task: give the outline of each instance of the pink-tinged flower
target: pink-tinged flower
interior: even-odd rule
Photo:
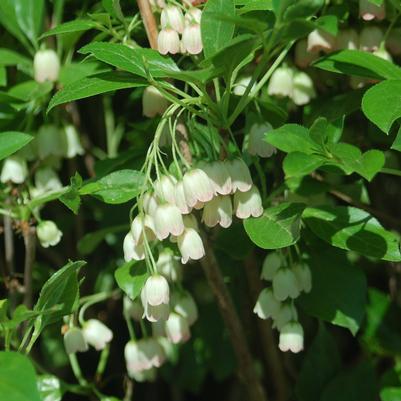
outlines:
[[[161,54],[165,55],[169,53],[173,54],[177,54],[180,50],[180,41],[178,33],[174,30],[170,28],[165,28],[160,31],[158,35],[158,49]]]
[[[372,2],[368,0],[359,0],[359,16],[365,21],[371,21],[375,19],[379,20],[383,20],[385,18],[386,14],[385,9],[385,5],[384,0],[381,5],[377,5]]]
[[[307,51],[316,53],[320,51],[329,52],[333,50],[335,45],[335,37],[329,33],[323,30],[317,29],[311,32],[308,36],[307,41]]]
[[[169,304],[170,294],[168,282],[164,276],[156,274],[154,274],[147,279],[143,289],[144,293],[144,300],[146,300],[146,303],[152,306],[157,306],[161,304]]]
[[[371,52],[377,51],[381,44],[384,39],[384,35],[382,31],[379,27],[374,26],[364,27],[360,33],[359,40],[360,38],[360,50]]]
[[[257,155],[264,158],[270,157],[276,152],[276,148],[265,141],[264,139],[267,133],[274,128],[267,122],[263,123],[256,123],[252,125],[249,132],[248,145],[248,153],[252,155]]]
[[[294,61],[297,66],[301,68],[305,68],[309,66],[317,57],[315,53],[309,52],[307,49],[307,41],[306,39],[302,39],[296,43],[295,48]]]
[[[187,200],[186,199],[183,181],[179,181],[175,186],[175,190],[174,194],[175,198],[175,203],[178,208],[182,214],[188,214],[191,212],[192,208],[188,206]]]
[[[199,9],[194,7],[190,7],[192,8],[189,8],[185,15],[185,22],[186,24],[190,24],[194,23],[199,24],[201,23],[202,11]]]
[[[172,5],[168,5],[162,10],[160,20],[162,29],[166,29],[171,28],[177,32],[182,33],[184,29],[184,16],[180,8],[176,6]]]
[[[230,194],[233,190],[232,186],[232,182],[230,174],[228,167],[228,162],[218,161],[214,161],[214,162],[202,164],[200,167],[207,175],[212,185],[213,189],[216,194],[225,195]]]
[[[147,117],[152,118],[158,115],[162,115],[169,106],[169,102],[156,87],[152,86],[147,86],[144,91],[142,98],[142,111],[143,115]]]
[[[309,75],[302,71],[294,72],[293,85],[293,90],[292,99],[295,104],[299,106],[305,105],[305,104],[309,103],[312,98],[316,97],[316,93],[315,91],[313,82]]]
[[[141,244],[137,244],[134,239],[131,232],[129,232],[125,237],[123,243],[124,260],[127,262],[133,260],[144,260],[145,258],[145,253],[144,246]]]
[[[131,230],[132,236],[136,244],[142,244],[144,240],[145,234],[147,241],[152,241],[156,239],[154,222],[152,217],[149,215],[139,215],[134,218],[131,224]]]
[[[273,73],[269,81],[267,89],[269,96],[287,97],[291,97],[293,92],[293,69],[284,66],[276,69]]]
[[[206,226],[211,227],[215,227],[218,223],[222,228],[227,228],[231,225],[232,221],[232,204],[230,196],[224,196],[218,195],[209,202],[205,204],[202,216],[202,220]]]
[[[82,329],[83,335],[85,339],[88,344],[93,346],[97,350],[101,350],[105,348],[107,344],[111,341],[113,337],[113,333],[108,327],[98,320],[94,319],[90,319],[84,324]]]
[[[208,177],[204,171],[198,168],[196,168],[185,173],[183,179],[184,191],[188,206],[190,207],[194,207],[198,201],[203,202],[207,202],[211,200],[214,195],[214,191],[211,183]]]
[[[171,204],[175,204],[175,188],[177,181],[175,177],[171,175],[162,175],[159,179],[155,181],[153,185],[155,193],[160,200],[167,202]]]
[[[359,48],[359,36],[355,29],[347,29],[345,30],[340,30],[336,38],[335,49],[336,50],[341,50],[346,49],[351,50],[355,50]]]
[[[242,219],[246,219],[250,217],[259,217],[263,214],[263,210],[262,201],[259,191],[256,186],[253,185],[249,191],[245,192],[236,192],[234,195],[234,208],[235,214],[238,218]]]
[[[300,288],[297,277],[293,269],[286,267],[281,267],[275,274],[273,278],[273,292],[276,299],[280,301],[284,301],[288,298],[297,298],[300,294]]]
[[[154,219],[156,234],[158,239],[162,240],[167,238],[169,234],[176,236],[178,236],[182,234],[184,230],[184,225],[182,216],[177,206],[165,203],[159,206],[158,207],[155,214]]]
[[[258,317],[262,319],[275,318],[280,308],[280,302],[275,298],[271,289],[269,288],[265,288],[260,293],[254,308],[253,312],[258,315]]]
[[[202,240],[200,236],[196,230],[192,228],[186,228],[182,235],[178,236],[177,240],[177,244],[179,249],[182,256],[181,260],[184,265],[190,260],[199,260],[205,255],[205,251]]]
[[[279,341],[279,349],[283,352],[292,351],[290,352],[297,353],[302,351],[304,347],[304,335],[302,326],[297,322],[290,322],[283,327],[280,332]]]
[[[183,343],[189,340],[190,336],[190,331],[188,321],[182,316],[177,313],[172,312],[167,320],[165,325],[165,329],[168,339],[174,344]]]
[[[46,50],[40,50],[35,54],[33,63],[34,75],[35,81],[42,83],[47,81],[54,82],[58,80],[60,69],[60,64],[58,56],[56,52],[50,48]]]
[[[195,55],[201,53],[203,46],[202,42],[200,24],[190,24],[185,26],[182,36],[182,51],[191,54]]]
[[[245,192],[250,190],[252,186],[252,180],[248,166],[245,163],[242,159],[237,158],[226,162],[226,166],[229,172],[231,179],[232,188],[232,192],[240,191],[241,192]]]

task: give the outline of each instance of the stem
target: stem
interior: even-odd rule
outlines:
[[[15,273],[14,262],[14,240],[12,226],[12,218],[8,215],[4,215],[3,219],[4,225],[4,236],[5,258],[6,272],[10,279],[10,304],[11,310],[14,310],[16,302],[15,297],[15,288],[13,284],[13,278]]]
[[[23,231],[23,235],[25,248],[25,253],[24,276],[24,303],[27,308],[30,309],[32,308],[32,277],[33,267],[35,259],[36,241],[36,231],[34,227],[27,226]]]
[[[152,49],[157,49],[158,27],[157,29],[156,21],[151,9],[150,2],[147,0],[137,0],[137,2],[143,22],[148,39],[150,45]]]
[[[226,326],[228,330],[235,354],[236,354],[239,376],[247,390],[250,401],[267,401],[267,397],[257,374],[254,368],[252,357],[249,350],[244,332],[244,328],[241,323],[228,290],[224,283],[224,279],[219,268],[214,252],[207,236],[203,233],[202,237],[206,253],[205,257],[201,260],[201,264],[209,284],[216,298],[218,306]]]
[[[71,367],[76,378],[78,382],[81,386],[86,387],[88,386],[88,381],[84,378],[75,353],[73,354],[69,354],[69,359]]]
[[[401,178],[401,171],[396,169],[388,168],[383,168],[379,171],[382,173],[391,175],[400,176]]]

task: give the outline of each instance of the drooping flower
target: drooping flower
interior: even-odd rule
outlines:
[[[35,188],[38,195],[43,194],[49,192],[58,190],[62,188],[62,184],[56,172],[52,168],[48,167],[44,167],[37,170],[35,174]]]
[[[232,204],[230,196],[217,195],[209,202],[205,204],[202,216],[202,220],[206,226],[211,227],[215,227],[218,223],[222,228],[227,228],[231,225],[232,221]]]
[[[377,51],[381,44],[384,39],[384,35],[382,30],[376,26],[369,26],[362,29],[359,36],[360,50],[371,52]]]
[[[162,240],[167,238],[169,234],[176,236],[178,236],[182,234],[184,230],[184,225],[182,216],[177,206],[166,203],[158,206],[155,214],[154,219],[156,234],[159,240]]]
[[[66,140],[65,135],[62,130],[58,127],[54,125],[50,124],[45,124],[40,127],[35,138],[37,153],[40,159],[44,159],[50,156],[60,156],[64,157],[66,153]]]
[[[346,29],[344,30],[340,30],[336,38],[335,49],[338,50],[348,49],[351,50],[355,50],[359,48],[359,36],[355,29]]]
[[[175,312],[172,312],[166,322],[165,327],[166,332],[167,336],[172,343],[175,344],[186,342],[190,337],[190,331],[188,321],[182,316]]]
[[[174,30],[179,33],[183,33],[184,27],[184,16],[180,8],[176,6],[172,5],[168,5],[162,10],[161,14],[160,21],[162,29],[166,29],[170,28]]]
[[[146,301],[146,303],[152,306],[157,306],[163,304],[169,304],[170,294],[168,282],[164,276],[157,274],[150,276],[146,281],[143,289],[144,293],[144,298]]]
[[[158,49],[161,54],[165,55],[169,53],[173,54],[177,54],[180,50],[180,40],[177,32],[170,28],[165,28],[160,31],[158,35]]]
[[[300,106],[309,103],[312,98],[316,97],[316,93],[315,91],[313,82],[309,75],[302,71],[294,72],[293,83],[293,90],[292,99],[296,105]]]
[[[307,42],[307,51],[311,52],[316,53],[320,51],[329,52],[333,50],[335,45],[335,37],[329,33],[323,30],[315,29],[308,35]]]
[[[183,180],[184,191],[186,200],[189,207],[194,207],[198,201],[203,202],[207,202],[211,200],[214,196],[214,192],[213,187],[206,173],[202,169],[196,168],[186,172],[184,175]]]
[[[84,352],[88,350],[88,345],[83,334],[82,330],[77,327],[72,327],[64,334],[63,338],[65,349],[68,354],[72,354],[78,352]]]
[[[284,66],[276,69],[273,73],[269,81],[267,89],[269,96],[287,97],[291,97],[293,92],[293,77],[294,73],[292,69],[288,67]]]
[[[175,204],[175,188],[177,181],[174,176],[170,175],[164,175],[154,182],[153,187],[156,195],[160,199],[171,204]]]
[[[144,260],[145,258],[145,254],[144,245],[142,244],[137,244],[134,239],[131,232],[132,231],[128,232],[124,238],[123,244],[124,260],[127,262],[133,260]]]
[[[143,209],[145,213],[153,217],[159,205],[154,194],[147,192],[142,196],[141,202],[142,202]]]
[[[304,335],[302,326],[297,322],[288,323],[281,329],[279,339],[279,349],[283,352],[290,351],[294,353],[297,353],[303,350],[304,346]]]
[[[258,315],[258,317],[262,319],[275,318],[280,308],[280,302],[274,297],[273,292],[270,288],[265,288],[260,293],[254,308],[253,312]]]
[[[242,219],[246,219],[250,217],[259,217],[263,214],[263,210],[262,201],[259,191],[255,185],[251,185],[253,186],[246,192],[236,192],[234,195],[234,208],[235,214],[238,218]]]
[[[230,174],[228,167],[228,162],[218,161],[214,161],[214,162],[202,164],[200,167],[207,175],[212,185],[214,192],[221,195],[228,195],[233,191],[232,182]]]
[[[276,299],[280,301],[284,301],[288,298],[296,298],[300,295],[300,290],[297,278],[293,270],[287,267],[281,267],[275,274],[273,278],[273,292]]]
[[[381,5],[374,4],[374,3],[368,0],[359,0],[359,16],[365,21],[371,21],[375,19],[379,20],[383,20],[385,18],[386,14],[385,9],[385,5],[384,0]]]
[[[54,50],[50,49],[40,50],[35,53],[33,64],[35,81],[42,83],[47,81],[54,82],[58,80],[60,69],[60,62],[57,54]]]
[[[310,269],[307,265],[302,263],[303,264],[298,264],[293,267],[293,270],[297,278],[300,290],[305,292],[308,293],[311,291],[312,287],[312,278]]]
[[[157,88],[153,86],[149,86],[144,89],[142,100],[142,112],[145,117],[152,118],[158,115],[162,115],[168,107],[169,103],[167,100]]]
[[[3,184],[9,181],[16,184],[20,184],[24,182],[28,174],[28,171],[26,161],[19,156],[15,155],[9,157],[5,159],[3,165],[0,179]]]
[[[64,136],[63,138],[65,149],[64,147],[65,153],[65,157],[69,158],[73,158],[78,155],[84,155],[84,150],[81,144],[78,133],[75,127],[71,123],[70,125],[65,126],[63,132]]]
[[[175,198],[175,202],[174,202],[182,214],[188,214],[191,212],[192,208],[188,206],[188,203],[186,199],[183,181],[179,181],[175,186],[174,196]]]
[[[186,228],[182,235],[178,236],[177,240],[177,244],[179,249],[182,256],[181,260],[184,265],[190,260],[199,260],[205,255],[205,251],[202,240],[200,236],[197,231],[193,228]]]
[[[162,320],[164,321],[167,320],[170,313],[170,309],[169,304],[163,303],[154,306],[149,304],[147,300],[147,296],[144,288],[142,288],[141,295],[141,300],[144,311],[143,317],[146,317],[147,320],[151,322],[156,322]]]
[[[84,337],[87,343],[92,346],[97,350],[101,350],[105,348],[108,343],[112,340],[113,336],[113,332],[103,323],[96,319],[91,319],[86,321],[82,329]]]
[[[159,254],[158,261],[157,259],[156,265],[157,271],[165,277],[172,282],[180,281],[182,277],[182,266],[174,255],[172,251],[166,248],[164,248]]]
[[[276,272],[282,265],[282,261],[279,254],[276,252],[270,252],[265,258],[263,264],[261,275],[261,279],[269,281],[272,281]]]
[[[248,149],[248,153],[252,155],[256,155],[266,158],[272,156],[276,152],[276,148],[265,141],[264,139],[267,133],[273,129],[271,125],[267,122],[263,123],[256,123],[252,124],[249,132]]]
[[[54,246],[59,243],[63,234],[58,228],[54,221],[46,220],[39,223],[37,227],[37,235],[40,243],[42,247],[46,248],[50,246]]]
[[[307,49],[308,44],[306,39],[302,39],[296,43],[295,48],[294,61],[297,66],[301,68],[305,68],[309,66],[316,58],[317,57],[315,53],[309,52]]]
[[[184,18],[186,24],[195,23],[200,24],[201,22],[202,11],[198,8],[194,7],[190,7],[187,11]]]
[[[153,219],[150,215],[146,215],[140,214],[142,215],[137,215],[134,219],[131,224],[131,230],[132,236],[136,244],[142,244],[146,235],[147,242],[152,241],[156,238],[155,230],[156,231]]]
[[[182,52],[191,54],[195,55],[201,53],[203,49],[203,45],[202,41],[200,24],[196,23],[190,23],[185,26],[182,36],[181,47]]]
[[[248,167],[242,159],[237,158],[226,162],[226,166],[229,172],[231,179],[232,188],[232,192],[240,191],[241,192],[245,192],[250,190],[252,186],[252,180],[250,172]]]
[[[285,303],[281,303],[279,308],[274,318],[274,326],[279,330],[280,330],[288,323],[292,321],[297,321],[298,317],[298,314],[293,302],[283,302]]]
[[[195,323],[198,318],[198,309],[196,304],[193,298],[189,292],[184,292],[176,295],[173,299],[173,307],[175,312],[184,317],[187,321],[189,326]]]

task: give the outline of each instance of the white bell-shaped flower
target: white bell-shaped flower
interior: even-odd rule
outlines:
[[[335,49],[338,50],[348,49],[349,50],[357,50],[359,47],[359,36],[356,30],[354,29],[347,29],[343,30],[340,30],[336,38]]]
[[[162,115],[169,106],[169,102],[156,87],[152,86],[147,86],[144,91],[142,98],[142,112],[145,117],[152,118],[158,115]]]
[[[293,302],[283,302],[285,303],[281,303],[279,308],[275,316],[274,317],[274,326],[279,330],[280,330],[288,323],[292,321],[297,321],[298,317],[298,314]]]
[[[189,292],[184,292],[176,295],[173,299],[173,307],[175,312],[184,317],[187,321],[189,326],[195,323],[198,318],[198,309],[196,304],[193,298]]]
[[[201,22],[202,11],[198,8],[194,7],[190,7],[185,14],[185,18],[184,16],[185,22],[186,24],[197,23],[195,24],[200,24]]]
[[[323,30],[315,29],[308,35],[307,42],[307,51],[310,52],[316,53],[320,51],[329,52],[333,50],[335,45],[335,37],[329,33]]]
[[[46,248],[50,246],[54,246],[59,243],[63,234],[58,228],[54,221],[46,220],[39,223],[37,227],[37,236],[42,247]]]
[[[176,282],[182,280],[182,266],[177,259],[177,258],[170,249],[164,248],[159,254],[158,259],[156,263],[156,267],[158,272],[172,282]]]
[[[48,192],[60,190],[62,188],[62,184],[56,172],[52,168],[48,167],[44,167],[37,170],[35,174],[35,187],[38,193],[43,194]]]
[[[279,339],[279,349],[283,352],[290,351],[294,353],[297,353],[303,350],[304,346],[304,334],[302,326],[297,322],[288,323],[281,329]]]
[[[174,344],[183,343],[190,339],[190,331],[188,321],[182,316],[177,313],[171,312],[169,317],[165,324],[165,328],[168,339]]]
[[[307,68],[317,57],[315,53],[312,53],[307,50],[307,41],[306,39],[302,39],[296,43],[295,48],[294,61],[297,66],[301,68]]]
[[[291,97],[293,92],[293,73],[294,75],[293,69],[283,66],[276,69],[273,73],[269,81],[267,89],[269,96],[287,97]]]
[[[84,352],[88,350],[88,345],[83,334],[82,330],[77,327],[70,327],[63,337],[64,344],[67,354],[73,354],[77,352]]]
[[[50,124],[45,124],[47,125],[42,125],[39,129],[35,139],[36,147],[39,158],[43,160],[47,157],[52,156],[57,156],[64,157],[66,150],[66,143],[65,136],[62,130],[58,127]]]
[[[284,301],[288,298],[297,298],[300,294],[300,290],[297,278],[292,268],[285,267],[281,267],[274,276],[273,281],[273,292],[276,299],[280,301]]]
[[[191,212],[192,208],[188,206],[187,200],[186,199],[183,181],[179,181],[175,186],[175,193],[174,191],[175,202],[174,202],[182,214],[188,214]]]
[[[232,223],[232,206],[231,197],[227,196],[217,195],[209,202],[205,204],[202,216],[202,221],[205,225],[209,227],[213,227],[218,224],[224,228],[228,228]]]
[[[141,300],[144,311],[143,317],[146,317],[147,320],[151,322],[156,322],[161,320],[163,321],[167,320],[170,313],[170,309],[169,304],[164,303],[154,306],[150,305],[147,301],[147,297],[146,292],[144,287],[141,292]]]
[[[200,167],[207,175],[212,185],[213,190],[216,194],[225,195],[231,194],[232,190],[233,191],[231,178],[228,165],[231,162],[215,161],[210,163],[203,163]]]
[[[270,157],[276,152],[276,148],[265,141],[264,139],[267,133],[273,129],[270,123],[264,122],[266,123],[256,123],[252,124],[249,132],[248,147],[248,153],[252,155],[257,155],[264,158]]]
[[[248,167],[242,159],[237,158],[226,162],[226,166],[229,172],[231,179],[232,188],[232,192],[240,191],[241,192],[246,192],[250,190],[253,184],[250,172]]]
[[[158,50],[161,54],[165,55],[169,53],[173,54],[177,54],[180,50],[180,39],[178,33],[174,29],[170,28],[165,28],[159,32],[157,41],[158,43]]]
[[[270,252],[265,258],[263,263],[261,275],[261,279],[268,281],[272,281],[277,271],[282,265],[282,261],[280,255],[276,252]]]
[[[144,291],[144,299],[146,299],[146,303],[152,306],[157,306],[161,304],[169,304],[170,296],[170,292],[168,283],[165,277],[158,274],[154,274],[147,279],[145,283],[143,291]]]
[[[244,77],[240,77],[235,84],[233,89],[233,93],[238,96],[242,96],[245,94],[246,90],[252,79],[252,77],[250,76],[242,76]],[[250,90],[250,93],[256,86],[255,82]]]
[[[300,290],[306,293],[310,292],[312,288],[312,277],[310,269],[306,264],[298,264],[293,267],[293,270],[297,278]]]
[[[2,167],[0,179],[2,183],[11,182],[16,184],[20,184],[24,182],[27,177],[28,173],[27,165],[25,160],[18,156],[14,155],[5,159]]]
[[[168,5],[162,10],[161,14],[160,21],[162,29],[170,28],[174,29],[177,33],[183,33],[184,27],[184,16],[180,8],[174,5]]]
[[[136,244],[142,244],[144,240],[145,235],[148,242],[156,239],[154,220],[150,215],[146,215],[140,214],[142,215],[137,215],[134,219],[131,224],[131,230],[132,236]]]
[[[82,155],[84,154],[84,150],[81,145],[78,133],[76,129],[73,125],[67,125],[64,129],[65,152],[65,156],[68,158],[73,158],[78,155]]]
[[[253,312],[258,315],[258,317],[262,319],[275,318],[280,308],[280,302],[274,297],[273,292],[270,288],[264,288],[260,293],[254,308]]]
[[[182,235],[178,236],[177,240],[177,244],[180,252],[182,256],[181,260],[184,265],[190,260],[199,260],[205,255],[205,251],[202,240],[199,234],[195,229],[191,228],[186,228]]]
[[[34,58],[33,65],[35,82],[42,83],[47,81],[54,82],[58,80],[60,69],[60,62],[57,54],[54,50],[50,49],[36,51]]]
[[[299,106],[305,105],[305,104],[309,103],[311,99],[316,97],[316,93],[315,91],[313,82],[309,75],[302,71],[294,72],[293,85],[293,90],[292,99],[295,104]]]
[[[144,311],[144,309],[139,299],[137,297],[136,299],[132,301],[131,299],[126,296],[124,296],[123,301],[123,305],[124,313],[125,313],[133,319],[137,321],[141,321]]]
[[[235,214],[238,218],[242,219],[246,219],[250,217],[259,217],[263,214],[263,210],[262,201],[260,193],[258,189],[255,185],[251,185],[253,186],[246,192],[236,192],[234,195],[234,208]]]
[[[184,230],[184,225],[182,216],[177,206],[165,203],[159,206],[158,207],[155,214],[154,219],[156,234],[158,239],[162,240],[167,238],[169,234],[176,236],[178,236],[182,234]]]
[[[381,5],[374,4],[374,3],[368,0],[359,0],[359,16],[365,21],[371,21],[375,19],[378,20],[382,20],[385,18],[386,14],[385,9],[385,5],[384,0]]]
[[[101,350],[105,348],[108,343],[112,340],[113,336],[113,332],[103,323],[96,319],[91,319],[86,321],[82,329],[84,337],[88,344],[92,346],[97,350]]]
[[[145,258],[145,254],[144,245],[142,244],[137,244],[134,239],[131,232],[132,231],[128,232],[124,238],[123,244],[124,260],[127,262],[133,260],[144,260]]]
[[[214,196],[214,192],[213,187],[206,173],[202,169],[196,168],[185,173],[183,179],[184,191],[188,206],[193,207],[198,201],[203,202],[207,202],[211,200]]]
[[[376,26],[368,26],[363,28],[359,36],[359,40],[360,50],[371,52],[376,51],[380,48],[380,46],[384,39],[384,35],[382,30]]]
[[[140,201],[142,204],[143,209],[145,213],[153,217],[155,215],[157,208],[159,205],[154,194],[147,192],[142,196],[142,197]]]
[[[155,382],[157,377],[157,370],[156,368],[152,368],[147,370],[144,370],[137,372],[128,369],[128,364],[127,367],[127,372],[129,377],[139,383],[146,382]]]
[[[155,181],[153,185],[155,193],[160,200],[167,202],[171,204],[175,204],[175,187],[178,181],[171,175],[162,175],[159,179]]]
[[[203,45],[201,35],[201,31],[200,24],[194,23],[186,24],[182,35],[181,48],[182,52],[191,54],[195,55],[201,53],[203,49]]]

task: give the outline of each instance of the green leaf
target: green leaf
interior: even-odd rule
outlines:
[[[283,162],[283,169],[287,178],[304,176],[312,172],[322,165],[324,161],[321,157],[314,155],[309,155],[305,153],[299,152],[294,152],[287,154]]]
[[[305,205],[298,203],[282,203],[279,205],[266,209],[261,217],[257,218],[251,218],[244,221],[244,226],[247,233],[251,240],[259,247],[265,249],[276,249],[286,247],[292,245],[298,241],[300,232],[300,219]]]
[[[297,382],[295,391],[297,396],[297,401],[319,401],[322,390],[328,383],[339,371],[341,366],[341,362],[337,345],[330,333],[323,324],[319,324],[318,332],[312,343],[307,350]]]
[[[103,73],[110,72],[110,67],[100,63],[97,60],[93,62],[88,61],[77,63],[69,63],[62,66],[60,72],[59,81],[64,87],[76,81],[81,80],[87,77]]]
[[[115,278],[118,285],[131,300],[133,300],[140,295],[140,293],[146,281],[149,276],[145,263],[139,263],[135,261],[131,261],[126,263],[115,271]]]
[[[362,110],[368,119],[380,128],[384,132],[388,134],[394,122],[401,117],[401,74],[398,80],[390,80],[384,81],[370,88],[365,94],[362,100]]]
[[[109,14],[123,22],[124,16],[122,12],[120,4],[120,0],[102,0],[102,4],[105,9]]]
[[[146,82],[129,74],[121,72],[111,72],[109,73],[104,73],[85,78],[71,83],[54,95],[49,104],[47,112],[56,106],[65,103],[93,96],[100,94],[122,89],[138,87],[146,85]]]
[[[300,125],[294,124],[285,124],[279,128],[268,132],[265,137],[265,141],[269,143],[274,146],[280,150],[288,153],[297,151],[305,153],[309,155],[315,153],[318,148],[316,144],[309,136],[309,131],[304,127]]]
[[[401,388],[399,387],[387,387],[383,389],[382,389],[380,393],[380,395],[381,401],[401,401]]]
[[[321,69],[333,72],[381,80],[384,79],[401,79],[401,68],[390,62],[370,53],[356,50],[342,50],[342,51],[331,54],[316,61],[313,65]]]
[[[316,25],[318,29],[322,30],[332,35],[332,36],[336,36],[338,32],[338,20],[336,16],[334,15],[326,15],[319,17],[316,21]]]
[[[91,182],[83,186],[79,191],[80,195],[92,195],[102,200],[103,202],[113,204],[118,204],[127,202],[136,196],[139,195],[143,188],[144,182],[144,175],[138,171],[125,169],[113,172],[93,182]]]
[[[37,47],[37,40],[41,31],[42,31],[45,4],[45,0],[13,0],[15,9],[16,16],[19,26],[21,30],[28,38],[35,47]]]
[[[235,17],[235,6],[233,0],[209,0],[203,9],[201,21],[201,32],[205,58],[209,58],[228,43],[233,36],[235,25],[233,22],[221,20],[218,15]]]
[[[306,208],[303,213],[303,219],[309,228],[320,238],[334,246],[343,249],[355,251],[364,255],[390,261],[401,261],[401,256],[399,246],[399,237],[393,233],[385,230],[375,218],[363,210],[352,207],[341,207],[323,206],[319,208]]]
[[[81,202],[79,191],[82,185],[82,178],[77,171],[74,176],[70,180],[70,186],[68,190],[59,197],[59,200],[75,214],[78,214],[79,209]]]
[[[53,375],[48,374],[46,375],[42,375],[38,377],[37,386],[41,396],[41,401],[61,401],[63,393],[60,381],[57,377]]]
[[[28,58],[21,54],[12,50],[4,48],[0,48],[0,66],[21,66],[25,69],[31,69],[32,67],[32,61]]]
[[[312,274],[312,289],[310,293],[301,295],[299,299],[299,303],[304,310],[309,314],[323,320],[339,326],[347,328],[355,335],[359,328],[364,317],[367,294],[367,287],[366,278],[363,271],[351,264],[348,260],[344,252],[333,248],[325,247],[324,245],[319,248],[313,248],[311,252],[309,264]]]
[[[35,372],[31,362],[28,357],[16,352],[0,352],[0,393],[3,399],[9,401],[42,401],[37,388]]]
[[[99,24],[96,22],[91,20],[77,19],[78,20],[69,21],[58,25],[42,34],[41,38],[49,37],[49,36],[69,33],[86,31],[95,28],[99,28]]]
[[[21,132],[11,131],[5,132],[0,132],[0,160],[1,160],[11,155],[29,143],[33,138],[32,136]]]
[[[162,56],[158,51],[152,49],[142,48],[137,48],[133,49],[125,45],[113,43],[99,42],[93,42],[80,49],[79,52],[83,54],[91,54],[97,59],[120,69],[147,79],[149,74],[155,78],[163,78],[170,77],[172,73],[178,73],[180,70],[171,58]]]
[[[391,147],[391,149],[397,150],[397,151],[401,152],[401,126],[398,131],[395,139]]]
[[[288,21],[297,18],[304,18],[309,17],[315,15],[324,4],[324,0],[299,0],[294,4],[289,6],[284,12],[283,19]]]

